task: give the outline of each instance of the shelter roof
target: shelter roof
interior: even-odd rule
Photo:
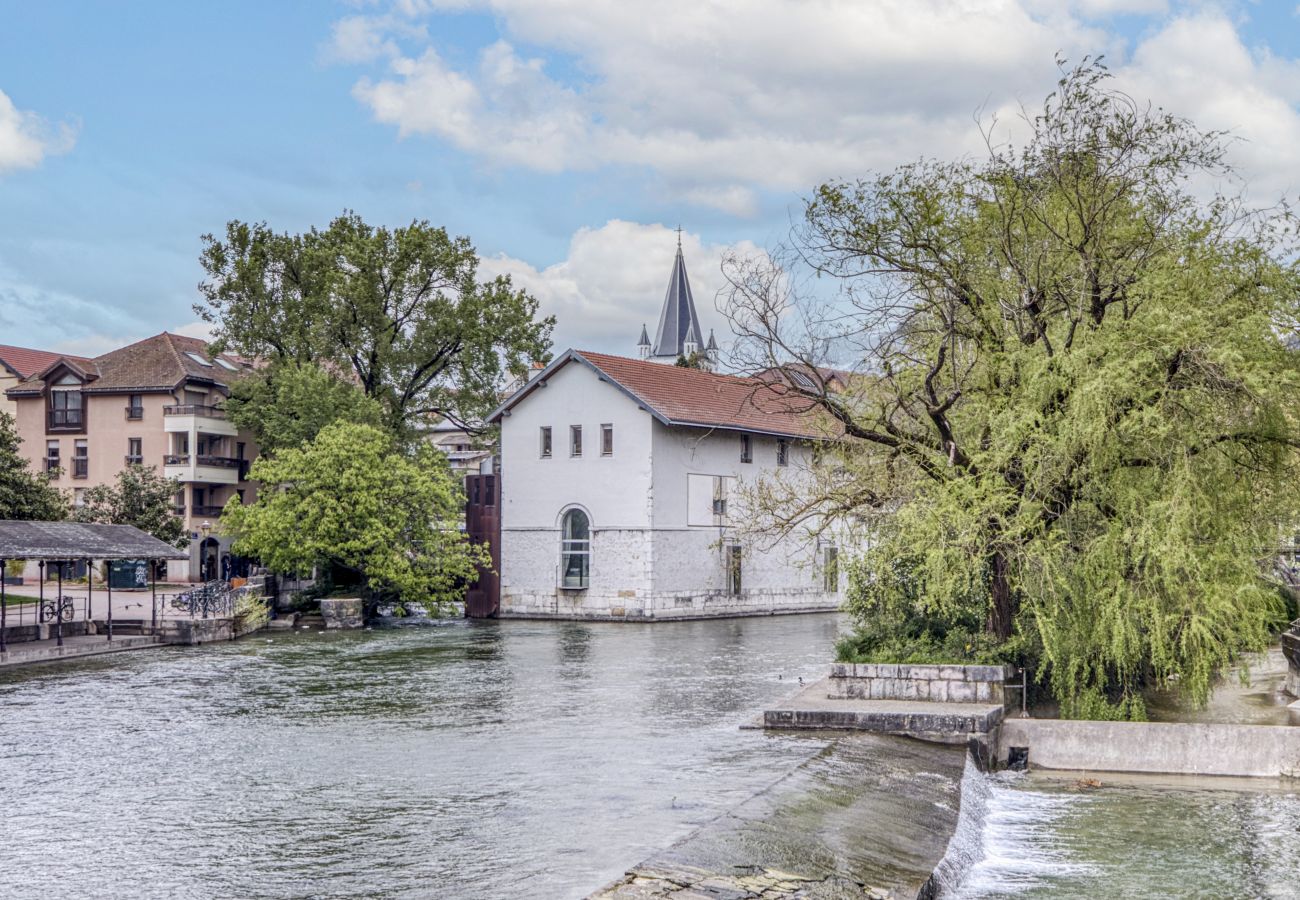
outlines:
[[[666,425],[722,429],[822,440],[839,436],[843,431],[803,397],[796,395],[785,383],[713,373],[706,371],[586,351],[569,350],[490,415],[490,421],[497,421],[563,366],[573,363],[581,364],[615,386]]]
[[[132,526],[124,525],[8,520],[0,520],[0,559],[50,560],[55,559],[189,559],[189,554]]]

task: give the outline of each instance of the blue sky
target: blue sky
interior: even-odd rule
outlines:
[[[510,272],[560,317],[556,344],[630,353],[641,322],[656,319],[679,224],[705,324],[724,328],[711,300],[722,283],[717,260],[730,249],[753,254],[781,239],[803,196],[821,179],[864,174],[915,158],[973,152],[975,107],[1010,115],[1017,99],[1036,104],[1054,82],[1053,54],[1106,53],[1123,88],[1246,138],[1236,158],[1258,198],[1294,190],[1300,167],[1300,15],[1292,2],[1166,3],[1156,0],[1029,0],[789,3],[773,1],[641,4],[531,0],[97,4],[0,2],[0,342],[92,353],[165,329],[199,333],[190,307],[197,297],[199,237],[233,218],[269,221],[276,229],[303,230],[351,207],[373,222],[395,225],[423,217],[473,238],[488,273]]]

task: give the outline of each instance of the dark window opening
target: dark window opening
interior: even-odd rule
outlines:
[[[752,440],[750,435],[746,434],[740,435],[741,445],[741,450],[740,461],[743,463],[752,463]]]
[[[742,547],[738,545],[731,545],[728,549],[728,557],[727,588],[729,595],[738,596],[742,590]]]
[[[541,458],[552,458],[552,429],[548,426],[543,426],[540,430],[540,454]]]
[[[572,509],[565,513],[562,522],[561,561],[561,588],[582,589],[589,587],[591,550],[590,541],[590,525],[587,515],[580,509]]]
[[[578,425],[574,425],[570,427],[570,454],[574,457],[582,457],[582,426]]]
[[[614,433],[612,424],[602,424],[601,429],[601,456],[612,456],[614,451]]]
[[[777,464],[780,466],[787,466],[789,454],[788,451],[788,441],[784,439],[777,439]]]

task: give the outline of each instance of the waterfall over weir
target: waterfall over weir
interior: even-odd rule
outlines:
[[[988,776],[968,760],[962,782],[962,803],[956,828],[932,882],[939,900],[987,900],[991,898],[1194,897],[1296,897],[1300,892],[1294,861],[1300,857],[1300,794],[1285,785],[1261,780],[1109,777],[1100,788],[1085,787],[1064,772],[1056,778],[1007,772]]]

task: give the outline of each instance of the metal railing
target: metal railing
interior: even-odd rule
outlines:
[[[234,589],[225,581],[210,581],[192,589],[172,596],[168,599],[168,604],[172,609],[188,614],[192,618],[226,617],[232,614],[235,601],[239,593],[239,589]]]
[[[164,457],[164,465],[188,465],[191,458],[189,454],[169,454]]]
[[[198,465],[212,467],[238,469],[243,461],[237,458],[207,455],[199,455],[196,459]]]
[[[79,409],[67,408],[65,409],[51,409],[47,411],[47,421],[49,429],[81,429],[84,425],[83,411]]]
[[[224,409],[215,406],[195,404],[166,405],[163,411],[165,416],[188,415],[193,415],[202,417],[222,419],[226,417]]]
[[[222,505],[196,505],[192,507],[192,513],[194,516],[215,517],[220,516],[224,508]]]
[[[141,406],[125,406],[126,418],[130,420],[138,420],[143,418],[144,414],[144,408]]]
[[[74,457],[72,460],[72,477],[76,478],[83,479],[88,477],[88,457]]]

